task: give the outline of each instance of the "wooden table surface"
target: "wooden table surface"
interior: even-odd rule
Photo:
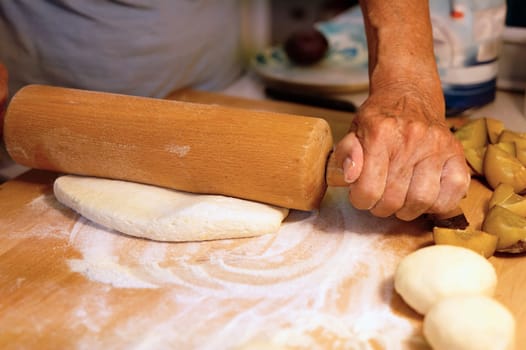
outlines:
[[[161,243],[126,236],[89,222],[58,203],[52,194],[52,183],[57,174],[33,170],[0,186],[0,348],[32,349],[110,348],[171,349],[326,349],[427,349],[420,332],[422,318],[408,307],[393,290],[392,277],[398,261],[411,251],[431,243],[430,223],[422,219],[407,223],[392,219],[378,219],[365,212],[356,211],[348,204],[346,189],[330,188],[319,212],[292,211],[278,233],[247,239],[181,243]],[[489,258],[498,273],[499,281],[496,298],[511,309],[518,323],[517,349],[526,349],[526,304],[522,288],[526,288],[526,256],[501,256]],[[180,91],[170,97],[194,102],[217,103],[324,117],[330,122],[337,140],[346,133],[350,116],[344,113],[274,102],[248,100],[192,91]],[[490,192],[478,183],[474,183],[468,201],[463,204],[472,222],[480,222]]]

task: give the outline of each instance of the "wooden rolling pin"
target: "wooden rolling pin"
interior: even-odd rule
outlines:
[[[7,151],[16,163],[30,167],[58,172],[117,179],[149,184],[191,192],[227,195],[302,210],[311,210],[318,207],[328,185],[344,187],[341,170],[335,167],[332,152],[333,142],[329,126],[324,119],[258,111],[252,111],[215,105],[207,105],[38,85],[30,85],[19,91],[12,99],[5,115],[4,135]]]

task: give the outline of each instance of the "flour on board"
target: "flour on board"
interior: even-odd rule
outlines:
[[[186,145],[180,146],[182,145],[167,145],[165,148],[168,152],[176,154],[178,157],[182,158],[187,155],[191,148],[190,146]]]
[[[391,281],[397,263],[410,247],[401,249],[400,240],[411,240],[411,234],[386,239],[385,232],[404,232],[409,226],[395,220],[378,219],[352,209],[348,203],[345,189],[329,189],[320,212],[311,213],[292,211],[278,233],[253,238],[182,243],[157,242],[130,237],[104,228],[80,217],[63,237],[80,255],[66,260],[70,269],[83,275],[104,292],[97,296],[98,304],[85,303],[79,306],[71,317],[77,317],[89,333],[78,341],[85,347],[102,347],[111,345],[95,334],[102,329],[112,311],[119,306],[105,297],[113,289],[148,290],[157,293],[157,298],[127,321],[117,325],[120,336],[141,334],[132,345],[136,348],[166,347],[212,349],[220,348],[243,349],[255,348],[257,344],[274,347],[323,348],[329,344],[331,348],[388,349],[406,349],[408,343],[425,348],[412,323],[392,310],[391,303],[394,293]],[[47,215],[54,215],[55,208],[49,208],[51,200],[47,198],[32,205],[48,205]]]

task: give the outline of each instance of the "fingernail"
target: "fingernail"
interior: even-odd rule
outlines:
[[[349,171],[346,171],[349,169],[354,167],[355,166],[355,162],[351,159],[350,158],[346,158],[343,163],[344,180],[348,183],[352,183],[353,181],[354,180],[349,177]]]

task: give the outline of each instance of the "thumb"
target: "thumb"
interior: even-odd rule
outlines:
[[[347,183],[354,183],[359,177],[363,167],[363,149],[359,140],[354,132],[350,132],[337,145],[335,152],[337,163],[342,169],[344,174],[344,178]]]

